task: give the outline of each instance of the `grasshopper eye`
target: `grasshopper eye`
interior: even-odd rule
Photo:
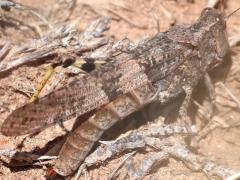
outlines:
[[[218,23],[220,20],[220,18],[217,17],[216,20]]]
[[[210,11],[212,11],[212,8],[208,7],[204,9],[203,9],[201,13],[201,16],[208,16]]]
[[[205,8],[202,12],[202,13],[206,13],[210,11],[211,9],[212,8],[209,7]]]
[[[206,8],[205,11],[205,12],[209,12],[210,10],[210,8]]]

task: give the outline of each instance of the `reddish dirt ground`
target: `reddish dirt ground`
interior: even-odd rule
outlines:
[[[168,0],[128,0],[95,0],[87,0],[89,1],[78,0],[76,6],[68,21],[70,22],[75,21],[79,30],[83,30],[89,23],[98,17],[104,15],[113,16],[114,19],[108,34],[118,39],[127,37],[133,41],[136,41],[145,37],[154,35],[158,32],[157,23],[158,18],[160,31],[164,31],[168,29],[171,24],[189,24],[195,21],[198,17],[201,11],[207,5],[207,0],[197,0],[193,3],[190,3],[185,0],[180,1]],[[218,128],[214,130],[204,139],[200,142],[200,152],[220,164],[226,165],[240,171],[240,123],[239,119],[240,115],[240,109],[227,92],[218,82],[215,86],[217,98],[216,99],[217,111],[216,116],[220,116],[224,123],[235,125],[231,128]],[[29,101],[29,97],[24,92],[32,92],[40,81],[47,67],[47,64],[38,64],[34,66],[21,66],[4,77],[0,77],[0,125],[9,114],[16,108]],[[0,134],[0,149],[17,149],[28,152],[43,148],[50,141],[51,141],[57,136],[65,133],[58,125],[47,129],[33,137],[26,136],[13,138],[5,137]],[[186,167],[182,162],[171,159],[167,166],[161,167],[152,174],[145,177],[144,179],[176,179],[209,179],[202,172],[193,172]],[[68,11],[60,5],[55,4],[61,0],[19,0],[20,3],[39,9],[49,20],[53,26],[59,25]],[[46,169],[45,165],[39,166],[33,166],[14,168],[9,168],[5,163],[0,163],[0,179],[45,179]],[[229,89],[236,98],[240,99],[240,47],[236,46],[231,49],[232,65],[230,70],[224,82],[225,86]],[[17,44],[24,42],[34,37],[38,38],[39,35],[30,30],[25,28],[17,29],[13,27],[0,27],[0,33],[1,39],[6,38]],[[124,156],[111,160],[98,168],[91,170],[94,179],[106,179],[109,173],[113,171]],[[227,22],[229,36],[240,35],[240,11],[230,18]],[[229,0],[225,9],[226,15],[240,6],[240,0]],[[23,13],[19,17],[15,15],[12,17],[21,19],[26,23],[32,24],[34,19]],[[40,96],[48,93],[56,77],[53,77],[48,84]],[[141,162],[143,154],[139,154],[134,158]],[[45,33],[46,28],[42,28],[42,33]]]

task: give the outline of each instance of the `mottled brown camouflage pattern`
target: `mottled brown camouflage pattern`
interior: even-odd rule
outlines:
[[[101,109],[69,134],[69,136],[60,153],[60,157],[56,162],[56,171],[65,176],[72,174],[78,167],[87,155],[95,142],[101,137],[102,133],[118,121],[124,118],[141,107],[157,99],[160,103],[165,103],[182,93],[187,86],[193,89],[204,75],[211,69],[221,62],[228,49],[228,41],[226,35],[226,29],[225,18],[219,11],[208,8],[203,10],[201,16],[195,24],[191,25],[178,26],[171,28],[166,32],[158,34],[150,39],[146,40],[137,47],[129,52],[131,56],[111,62],[92,72],[81,79],[70,84],[40,99],[35,103],[30,103],[14,111],[5,121],[2,127],[2,133],[10,136],[32,133],[40,130],[61,120],[66,120],[74,116],[80,116],[99,107]]]

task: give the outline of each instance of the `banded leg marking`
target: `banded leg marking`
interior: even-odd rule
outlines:
[[[75,171],[85,158],[93,146],[96,141],[100,138],[104,131],[108,129],[118,121],[124,118],[134,112],[147,103],[151,100],[151,94],[155,93],[148,84],[138,89],[120,97],[108,104],[98,111],[95,115],[91,116],[88,120],[84,122],[72,132],[69,135],[60,153],[60,157],[56,162],[56,171],[61,174],[66,176],[71,174]]]

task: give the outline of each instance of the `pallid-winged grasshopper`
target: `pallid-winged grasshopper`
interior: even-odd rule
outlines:
[[[153,101],[158,101],[165,103],[183,93],[187,93],[183,104],[188,104],[193,89],[197,84],[212,68],[221,63],[229,48],[228,40],[226,34],[226,27],[225,16],[216,10],[207,8],[202,11],[200,18],[192,25],[182,25],[173,27],[164,33],[160,33],[149,39],[132,51],[134,55],[130,58],[126,58],[111,62],[88,74],[81,79],[55,91],[33,103],[29,103],[14,111],[4,122],[1,130],[4,135],[11,136],[17,136],[25,134],[37,132],[61,120],[66,120],[74,116],[79,116],[96,109],[96,113],[69,134],[56,162],[55,168],[58,173],[65,176],[72,174],[79,166],[87,155],[94,144],[101,136],[105,130],[109,129],[114,124],[145,105]]]

